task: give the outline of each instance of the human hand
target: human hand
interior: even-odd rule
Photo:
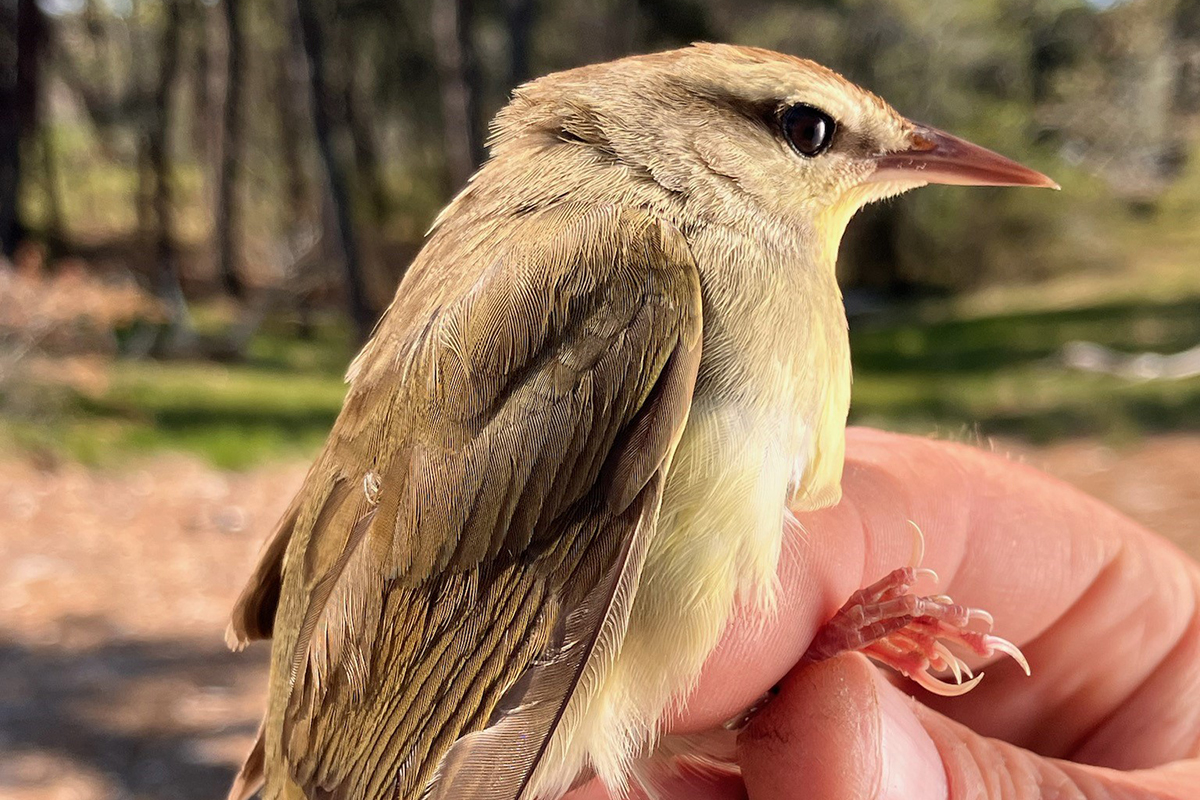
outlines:
[[[798,516],[803,530],[789,530],[780,567],[781,590],[778,614],[766,624],[748,614],[737,617],[672,731],[695,732],[714,728],[752,704],[783,675],[778,694],[743,730],[737,744],[742,777],[683,775],[669,797],[840,800],[1031,800],[1043,798],[1200,798],[1200,568],[1178,550],[1098,501],[1050,477],[975,448],[861,429],[849,431],[843,502],[833,509]],[[987,678],[970,694],[957,698],[937,698],[873,667],[860,655],[848,654],[820,663],[801,662],[812,636],[853,591],[908,561],[912,540],[908,520],[918,523],[926,538],[925,565],[940,574],[942,590],[959,602],[994,614],[997,633],[1021,646],[1034,670],[1029,679],[1009,660],[984,665]],[[602,797],[604,792],[590,785],[578,797]]]

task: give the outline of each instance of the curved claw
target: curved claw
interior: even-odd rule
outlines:
[[[971,691],[983,678],[983,672],[976,675],[964,660],[956,656],[950,648],[956,645],[980,657],[988,658],[999,652],[1014,659],[1026,674],[1030,674],[1029,663],[1019,649],[1008,640],[989,634],[994,624],[993,615],[983,610],[959,605],[947,594],[919,596],[911,588],[918,580],[928,579],[938,584],[940,579],[935,570],[919,566],[925,554],[924,537],[918,525],[909,520],[913,534],[912,564],[895,570],[869,586],[855,592],[815,639],[809,651],[809,658],[820,660],[846,650],[859,650],[877,662],[895,669],[929,691],[944,696],[958,696]]]
[[[908,524],[913,528],[913,549],[909,566],[915,569],[919,567],[923,560],[925,551],[925,543],[923,533],[918,525],[913,520],[908,520]]]
[[[914,675],[908,675],[912,680],[934,694],[951,697],[960,696],[969,692],[984,678],[983,672],[964,683],[958,684],[951,684],[937,679],[926,672],[921,672]]]
[[[1027,660],[1019,648],[1007,640],[996,636],[988,636],[985,640],[988,647],[992,650],[1008,655],[1021,666],[1026,676],[1031,676],[1031,670]]]
[[[933,570],[929,568],[914,568],[913,572],[914,576],[914,582],[920,578],[925,577],[931,580],[935,584],[939,583],[940,579],[937,573]]]
[[[952,654],[947,647],[939,642],[935,642],[933,648],[936,655],[940,657],[946,668],[954,674],[956,683],[961,685],[962,681],[962,667],[964,666],[960,659]]]

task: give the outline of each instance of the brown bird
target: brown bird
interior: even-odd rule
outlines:
[[[243,798],[265,778],[267,798],[555,798],[591,775],[618,791],[650,775],[663,714],[694,682],[738,600],[770,614],[786,509],[824,507],[839,499],[851,373],[846,321],[834,272],[838,244],[848,220],[862,205],[929,183],[1054,186],[1048,178],[982,148],[905,119],[877,97],[812,62],[757,49],[707,44],[556,73],[521,87],[494,121],[490,159],[438,218],[373,337],[348,369],[349,394],[330,437],[272,538],[232,615],[231,642],[273,638],[269,704],[259,740],[231,794]]]

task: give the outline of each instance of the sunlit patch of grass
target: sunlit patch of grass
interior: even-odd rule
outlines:
[[[281,457],[309,457],[324,440],[340,408],[346,390],[341,374],[351,355],[350,339],[343,325],[326,325],[315,330],[311,339],[301,339],[285,325],[268,325],[252,342],[244,361],[228,364],[199,361],[119,361],[112,364],[102,389],[47,385],[35,388],[45,399],[33,412],[0,416],[0,443],[26,450],[49,451],[94,465],[108,465],[131,456],[166,450],[190,452],[224,468],[242,468]]]
[[[59,450],[86,463],[102,465],[127,455],[160,450],[178,450],[198,454],[220,467],[240,468],[283,456],[310,455],[324,439],[340,407],[345,387],[336,376],[291,375],[278,371],[244,366],[230,367],[209,364],[131,363],[115,365],[108,389],[95,397],[76,393],[54,419],[33,423],[18,420],[8,423],[9,435],[19,444]]]
[[[1117,303],[1052,311],[1017,313],[923,323],[917,320],[861,327],[852,333],[856,379],[851,419],[860,423],[916,431],[973,429],[984,435],[1003,434],[1041,442],[1076,435],[1096,435],[1118,439],[1167,430],[1200,429],[1200,378],[1146,381],[1066,370],[1058,356],[1064,343],[1082,339],[1127,352],[1177,352],[1200,344],[1200,297],[1164,303]]]

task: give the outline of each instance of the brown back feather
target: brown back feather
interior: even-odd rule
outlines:
[[[645,212],[617,207],[560,206],[522,219],[490,245],[460,235],[452,246],[434,236],[400,291],[430,288],[424,298],[397,303],[352,369],[352,390],[326,447],[290,512],[289,535],[271,543],[264,587],[282,570],[266,749],[268,788],[286,775],[312,794],[340,798],[417,797],[437,774],[435,796],[454,797],[510,763],[509,773],[485,796],[516,798],[527,784],[584,672],[612,657],[621,637],[646,544],[654,526],[664,464],[685,420],[699,355],[699,282],[681,234]],[[454,297],[432,272],[433,257],[453,255],[450,271],[472,262],[479,273]],[[242,616],[261,617],[267,603],[239,603]],[[270,595],[262,587],[246,590],[253,599]]]

